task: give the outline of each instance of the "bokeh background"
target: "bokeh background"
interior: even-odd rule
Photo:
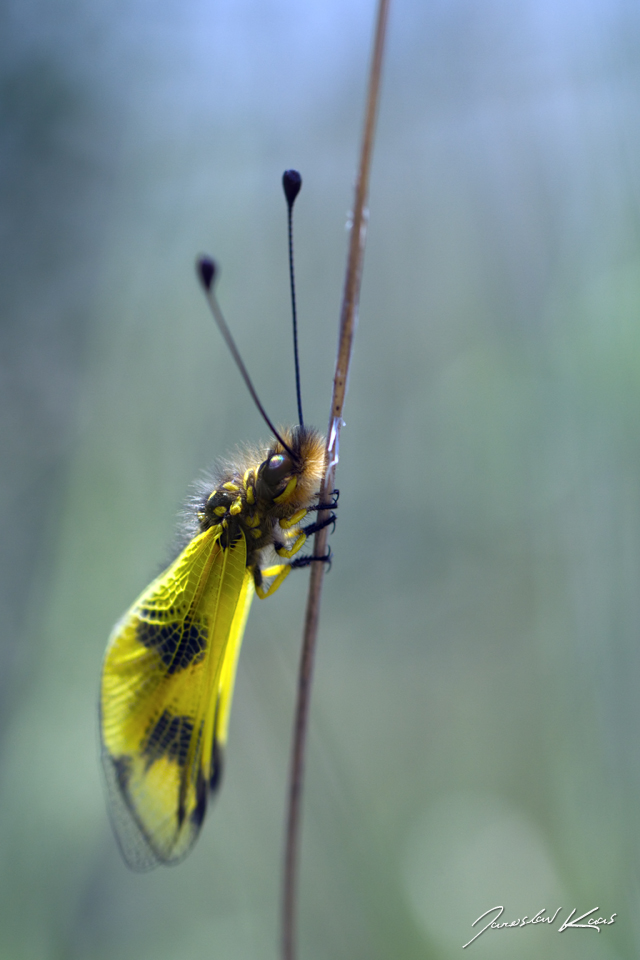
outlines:
[[[369,242],[338,478],[341,494],[333,570],[326,579],[310,732],[301,881],[300,956],[341,960],[488,958],[619,960],[638,957],[640,833],[640,140],[640,14],[630,0],[394,0],[371,193]],[[133,876],[122,863],[105,814],[97,752],[97,695],[102,654],[112,625],[168,557],[178,512],[194,477],[240,442],[264,439],[265,431],[205,307],[194,277],[194,255],[208,249],[222,264],[219,296],[265,405],[279,423],[295,418],[281,171],[295,165],[304,175],[296,226],[305,417],[326,428],[351,198],[373,17],[373,0],[120,0],[5,0],[0,11],[1,343],[0,943],[2,960],[201,960],[275,960],[286,776],[306,573],[252,610],[239,669],[224,786],[191,857],[179,867]],[[505,921],[562,908],[556,924],[487,932],[463,953],[476,916],[503,904]],[[600,932],[558,929],[573,908],[617,919]]]

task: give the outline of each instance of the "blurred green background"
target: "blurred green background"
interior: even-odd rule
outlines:
[[[370,199],[371,217],[360,317],[337,476],[341,494],[333,570],[326,578],[310,732],[301,881],[300,957],[339,960],[490,958],[616,960],[638,957],[640,832],[640,221],[640,15],[629,0],[395,1]],[[264,428],[222,343],[194,279],[194,255],[206,249],[222,262],[219,297],[266,408],[278,423],[295,418],[281,173],[292,165],[304,174],[296,227],[305,417],[326,429],[351,199],[373,16],[373,1],[204,0],[5,0],[0,12],[1,342],[2,549],[0,679],[0,957],[9,960],[201,960],[275,960],[286,776],[306,573],[265,603],[254,601],[240,664],[224,785],[191,858],[177,868],[133,876],[121,862],[105,813],[98,762],[96,701],[102,655],[111,627],[168,557],[178,511],[195,477],[240,442],[264,439]],[[476,917],[500,903],[506,920],[563,908],[555,925],[488,932],[462,953]],[[601,931],[558,930],[562,919],[594,908],[617,921]]]

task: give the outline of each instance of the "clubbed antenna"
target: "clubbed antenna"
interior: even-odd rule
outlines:
[[[280,435],[269,418],[260,401],[235,343],[227,325],[214,292],[214,286],[218,271],[217,263],[207,255],[202,255],[197,258],[196,265],[197,273],[215,321],[221,332],[254,402],[270,430],[295,462],[298,458]]]
[[[293,326],[294,358],[299,425],[304,426],[301,399],[300,374],[298,350],[297,320],[294,273],[293,240],[293,223],[292,218],[294,202],[302,186],[302,178],[298,171],[291,169],[284,172],[282,181],[288,209],[288,231],[289,265]]]

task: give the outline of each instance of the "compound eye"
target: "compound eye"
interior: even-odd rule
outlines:
[[[256,485],[256,496],[263,501],[274,501],[290,479],[294,469],[292,459],[286,454],[274,454],[260,465]]]
[[[268,459],[263,465],[263,469],[261,473],[261,479],[266,483],[269,488],[274,489],[279,485],[284,478],[292,472],[292,463],[290,458],[285,454],[275,454]]]

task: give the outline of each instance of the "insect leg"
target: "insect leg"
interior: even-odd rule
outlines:
[[[300,509],[289,518],[283,518],[279,520],[279,526],[283,529],[288,529],[296,525],[307,515],[307,509]]]
[[[319,521],[309,524],[302,528],[302,532],[308,537],[327,526],[331,524],[333,525],[332,533],[335,532],[336,516],[332,511],[329,516]]]
[[[330,548],[325,555],[319,557],[311,555],[297,558],[290,563],[289,568],[304,568],[315,562],[322,562],[328,564],[328,569],[331,569],[332,559],[332,552]]]
[[[260,599],[265,599],[275,593],[282,584],[291,571],[293,565],[285,564],[279,564],[262,570],[256,569],[254,573],[255,585],[256,593]],[[275,579],[266,590],[262,585],[262,580],[263,576],[268,578],[275,575]]]
[[[307,512],[315,511],[332,510],[337,510],[340,491],[336,489],[331,492],[330,496],[332,499],[330,502],[322,503],[308,507]]]
[[[274,543],[275,550],[278,555],[284,558],[290,558],[302,548],[307,538],[305,532],[300,532],[292,547],[288,548],[283,544],[279,543]]]

